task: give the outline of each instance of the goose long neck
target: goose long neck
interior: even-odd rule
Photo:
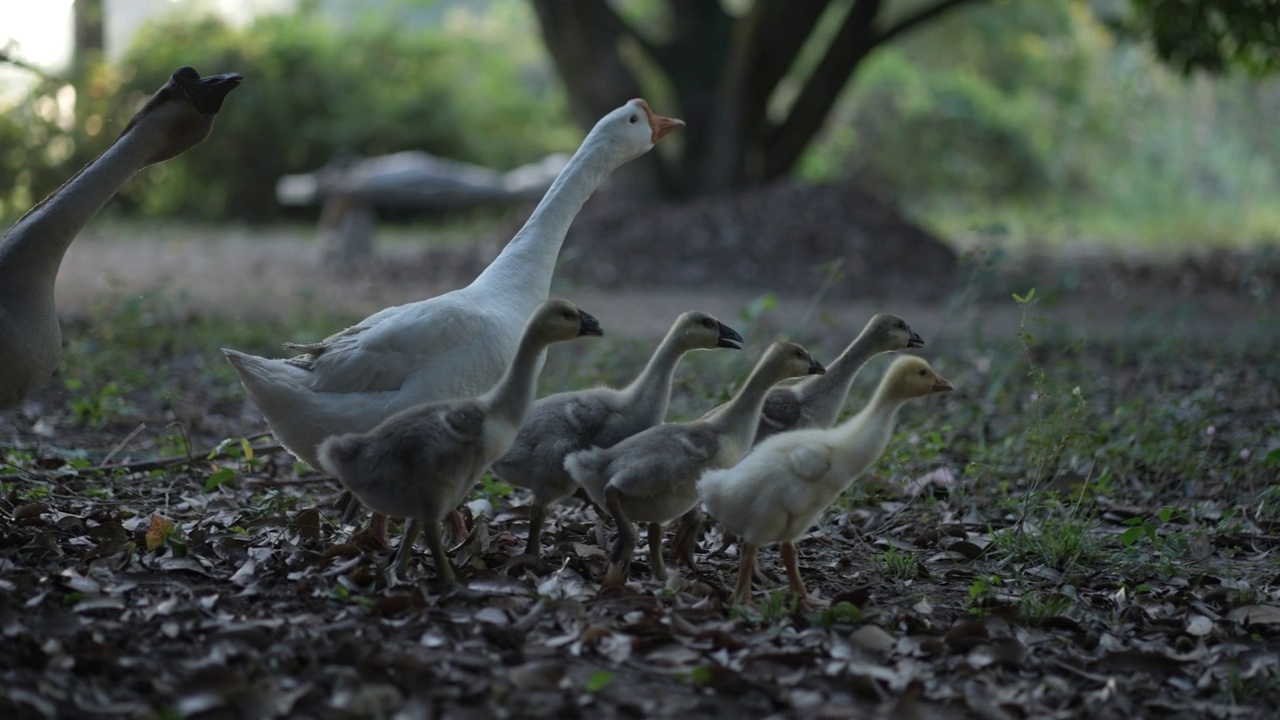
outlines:
[[[759,418],[767,391],[781,379],[777,374],[758,365],[735,395],[725,404],[720,412],[713,416],[710,420],[724,436],[734,439],[748,447],[758,428]]]
[[[499,381],[487,392],[478,399],[489,408],[491,417],[517,425],[521,423],[535,399],[537,379],[540,369],[542,355],[547,343],[538,340],[527,333],[521,339],[513,360]]]
[[[660,422],[665,416],[672,389],[674,372],[685,351],[680,345],[677,332],[673,328],[659,345],[641,372],[622,392],[626,401],[636,412]]]
[[[607,156],[603,147],[589,136],[555,180],[524,225],[496,258],[470,286],[491,291],[494,296],[527,306],[525,314],[531,313],[534,307],[548,296],[558,254],[572,222],[585,202],[616,166]]]
[[[0,242],[0,285],[47,283],[50,287],[68,247],[83,228],[135,173],[144,167],[156,151],[156,144],[135,127],[123,135],[105,151],[20,219]],[[20,272],[21,277],[8,277],[15,272]]]
[[[882,453],[891,438],[897,413],[904,403],[904,399],[893,394],[882,384],[877,390],[869,404],[856,415],[841,425],[836,431],[841,437],[841,441],[835,444],[847,462],[860,457],[871,458],[872,463]]]
[[[860,370],[875,354],[875,342],[871,335],[865,332],[857,337],[838,357],[827,366],[825,374],[808,376],[796,383],[795,388],[806,399],[822,396],[830,397],[835,396],[840,398],[840,405],[848,393],[854,379]]]

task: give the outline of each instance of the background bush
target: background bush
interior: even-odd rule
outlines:
[[[993,233],[1033,239],[1101,238],[1161,242],[1235,243],[1280,240],[1280,140],[1272,121],[1280,107],[1280,83],[1235,75],[1182,77],[1157,61],[1148,47],[1114,35],[1083,3],[1066,0],[1010,0],[978,6],[930,25],[874,55],[846,91],[824,137],[809,148],[802,173],[813,180],[851,173],[897,198],[911,211],[948,237]]]
[[[60,127],[39,116],[40,99],[24,105],[25,117],[0,121],[0,136],[7,153],[0,161],[7,168],[45,166],[49,172],[26,178],[9,177],[8,187],[30,188],[9,197],[17,209],[42,196],[113,141],[140,101],[161,85],[175,68],[189,64],[203,74],[237,71],[246,77],[219,114],[213,137],[174,162],[151,168],[131,182],[122,194],[118,206],[131,213],[192,219],[262,221],[281,217],[273,189],[280,175],[315,170],[339,152],[372,155],[414,149],[499,168],[513,167],[556,150],[573,150],[580,133],[569,120],[559,88],[526,59],[531,51],[541,52],[532,36],[520,42],[509,37],[512,24],[459,12],[442,24],[418,29],[398,22],[394,13],[370,13],[375,19],[344,23],[328,15],[304,9],[296,14],[263,16],[242,30],[211,17],[194,20],[178,16],[143,27],[119,64],[100,68],[98,108],[80,111],[81,118],[96,113],[111,120],[94,136],[85,131],[93,122]],[[38,157],[49,135],[63,136],[76,149],[58,157]],[[498,8],[505,13],[519,12],[515,4]]]
[[[1280,83],[1235,75],[1182,77],[1155,60],[1147,46],[1115,34],[1079,0],[1002,0],[954,13],[877,51],[852,79],[822,136],[809,148],[797,174],[818,182],[855,174],[945,237],[995,236],[1018,239],[1236,243],[1280,240],[1280,136],[1273,127],[1280,110]],[[112,209],[144,217],[266,221],[286,216],[273,197],[279,175],[314,170],[342,151],[370,155],[412,148],[505,169],[552,151],[572,151],[579,140],[526,0],[499,0],[452,7],[416,0],[388,0],[348,22],[307,3],[295,14],[263,17],[241,30],[211,19],[176,17],[144,29],[121,62],[97,67],[77,103],[62,84],[49,81],[0,114],[0,218],[10,222],[112,142],[138,104],[179,65],[190,64],[203,73],[238,71],[247,77],[220,115],[214,137],[178,160],[146,171],[128,185]],[[654,4],[626,3],[632,16],[655,12]]]

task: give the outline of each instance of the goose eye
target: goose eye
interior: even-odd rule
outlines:
[[[710,328],[714,327],[714,322],[709,319],[702,319],[702,323],[704,327]]]
[[[918,374],[922,377],[926,376],[926,374],[927,374],[925,370],[921,369]]]
[[[634,124],[638,121],[638,116],[634,114],[633,114],[629,116],[628,121],[629,123]]]
[[[906,325],[904,321],[899,321],[897,326],[901,329],[906,329]]]

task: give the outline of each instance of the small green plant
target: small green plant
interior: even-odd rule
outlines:
[[[1126,529],[1118,537],[1121,548],[1121,562],[1132,567],[1148,567],[1164,578],[1173,575],[1179,571],[1195,533],[1179,531],[1174,524],[1186,519],[1184,515],[1173,508],[1166,506],[1159,510],[1154,518],[1133,517],[1124,522]]]
[[[124,391],[115,381],[108,381],[95,390],[90,389],[82,379],[70,377],[65,380],[65,385],[72,395],[69,405],[70,409],[78,420],[96,429],[104,428],[111,419],[123,412],[127,405]]]
[[[615,677],[614,673],[606,670],[598,670],[590,676],[584,686],[584,688],[587,692],[595,694],[600,692],[610,685],[614,681]]]
[[[1019,600],[1022,617],[1030,619],[1041,619],[1064,616],[1076,605],[1076,600],[1073,596],[1061,591],[1044,592],[1030,589],[1023,592]]]
[[[711,668],[706,665],[696,665],[688,669],[683,675],[679,676],[682,682],[692,685],[701,686],[710,683],[713,677]]]
[[[891,546],[884,551],[874,556],[873,561],[886,575],[895,580],[904,580],[914,576],[918,571],[917,561],[913,553]]]
[[[798,608],[798,599],[785,589],[778,589],[769,593],[763,603],[758,606],[758,612],[748,605],[734,605],[730,611],[730,616],[770,624],[775,624],[794,614]]]
[[[968,593],[970,612],[979,614],[998,594],[998,588],[1004,583],[998,575],[988,575],[975,578],[970,587]]]
[[[852,625],[862,621],[863,614],[859,607],[845,600],[823,608],[819,617],[819,621],[822,626],[828,629],[838,625]]]
[[[485,499],[496,508],[501,500],[508,497],[514,493],[515,487],[497,478],[487,472],[481,479],[471,496]]]
[[[1027,520],[1014,527],[992,533],[992,541],[996,549],[1014,560],[1044,565],[1067,574],[1078,566],[1088,566],[1100,556],[1101,549],[1092,532],[1095,522],[1076,518],[1074,511],[1066,517],[1057,517],[1051,514],[1054,510],[1049,509],[1035,522]],[[1039,505],[1051,504],[1043,499]]]

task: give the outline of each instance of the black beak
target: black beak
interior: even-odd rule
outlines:
[[[826,373],[826,369],[814,358],[810,357],[809,362],[809,366],[807,374],[812,375],[820,375]]]
[[[220,110],[222,103],[228,94],[240,84],[244,76],[237,73],[231,73],[201,78],[193,68],[183,66],[172,74],[171,81],[183,90],[191,99],[201,114],[215,114]]]
[[[910,331],[910,335],[907,346],[909,348],[922,348],[925,344],[922,338],[914,331]]]
[[[742,349],[744,345],[744,339],[738,332],[721,322],[719,325],[719,335],[717,345],[718,348],[736,349]]]
[[[604,334],[596,318],[584,311],[579,310],[580,318],[580,323],[579,336],[601,336]]]

